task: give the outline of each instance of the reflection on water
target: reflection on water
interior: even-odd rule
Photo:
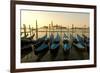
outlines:
[[[89,29],[87,28],[84,29],[57,29],[51,30],[47,29],[49,30],[43,29],[38,29],[38,38],[39,38],[47,34],[48,38],[52,32],[53,36],[54,34],[54,38],[58,32],[59,34],[62,38],[64,33],[68,36],[70,36],[71,33],[74,37],[77,33],[78,34],[81,36],[83,34],[89,37]],[[34,32],[35,35],[33,39],[36,39],[36,30],[34,30],[31,34],[31,36]],[[30,35],[29,29],[28,28],[27,30],[28,38]],[[23,29],[21,29],[21,32],[23,32]],[[25,35],[23,34],[22,34],[21,37]]]

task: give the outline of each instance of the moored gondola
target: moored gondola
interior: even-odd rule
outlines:
[[[31,40],[32,40],[35,35],[34,33],[33,35],[30,35],[32,36],[25,38]]]
[[[28,34],[27,32],[26,36],[21,37],[21,39],[23,39],[27,38]]]
[[[86,46],[84,44],[84,40],[82,36],[81,38],[81,36],[77,34],[77,38],[76,38],[79,43],[84,46]]]
[[[82,34],[83,37],[82,37],[78,35],[78,39],[79,37],[81,41],[80,42],[85,48],[85,52],[86,50],[89,54],[89,37],[87,37],[87,36]]]
[[[50,49],[49,48],[48,44],[44,43],[42,44],[36,49],[34,49],[35,55],[38,55],[44,52],[46,52]]]
[[[82,44],[78,43],[74,43],[74,46],[80,51],[86,51],[86,49]]]
[[[22,58],[26,55],[31,52],[33,48],[32,45],[34,46],[34,49],[36,49],[43,43],[46,36],[47,35],[43,36],[43,37],[36,40],[24,39],[26,38],[21,39],[21,58]],[[43,46],[45,46],[44,44]]]
[[[45,39],[46,35],[42,37],[37,39],[38,40],[29,39],[25,38],[21,38],[21,47],[23,47],[30,44],[34,45],[36,48],[43,43],[44,39]]]
[[[67,35],[65,34],[64,33],[63,42],[63,49],[64,55],[69,55],[70,53],[71,45],[69,43],[69,39]]]
[[[51,47],[51,43],[52,44],[54,40],[54,36],[52,32],[49,39],[50,45]]]
[[[60,41],[60,36],[57,32],[57,34],[53,42],[55,43],[59,43]]]
[[[86,47],[84,46],[84,42],[82,38],[80,37],[82,36],[76,35],[77,36],[73,38],[75,38],[75,42],[72,44],[80,51],[86,51]]]
[[[22,39],[21,37],[21,48],[24,48],[22,47],[32,44],[30,43],[34,43],[35,45],[36,41],[35,40],[31,40],[23,38],[25,39]]]
[[[22,48],[21,49],[21,58],[25,57],[25,56],[31,52],[32,52],[32,45],[27,45]]]
[[[63,43],[68,43],[70,39],[69,38],[64,32],[63,41]]]
[[[87,51],[89,54],[89,43],[90,45],[89,37],[87,37],[87,36],[83,34],[83,36],[82,34],[84,41],[86,49],[87,47]]]
[[[46,36],[43,42],[38,48],[34,49],[35,55],[38,55],[42,53],[46,53],[49,49],[49,45],[48,44],[49,40],[47,36]]]
[[[50,52],[52,56],[56,56],[60,47],[60,37],[58,33],[57,34],[55,38],[50,47]]]
[[[37,39],[35,44],[34,45],[35,49],[37,49],[45,40],[47,36],[48,35],[44,35],[43,37]]]

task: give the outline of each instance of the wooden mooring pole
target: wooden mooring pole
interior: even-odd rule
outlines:
[[[36,22],[36,39],[38,39],[38,28],[37,19]]]
[[[26,26],[27,25],[23,24],[24,33],[25,39],[27,37]]]
[[[31,33],[34,34],[34,28],[32,27],[31,29]]]
[[[74,25],[72,23],[72,35],[73,37],[74,29]]]
[[[49,38],[50,36],[50,23],[49,25]]]
[[[31,26],[29,24],[29,31],[31,37]]]

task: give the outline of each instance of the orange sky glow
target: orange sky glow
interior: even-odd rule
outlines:
[[[26,10],[22,10],[21,13],[21,26],[22,28],[24,23],[28,28],[29,25],[34,28],[36,28],[36,19],[37,21],[38,27],[49,26],[50,23],[51,25],[51,21],[53,21],[53,25],[56,25],[57,24],[62,26],[71,28],[72,24],[76,27],[85,27],[83,26],[88,27],[89,27],[89,18],[90,14],[88,13],[81,13],[67,12],[57,12],[43,11],[38,11]]]

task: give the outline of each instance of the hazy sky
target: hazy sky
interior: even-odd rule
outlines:
[[[22,27],[24,23],[26,26],[32,25],[31,26],[35,28],[36,26],[36,21],[37,19],[38,27],[43,27],[41,26],[47,25],[48,26],[51,22],[52,20],[53,22],[53,24],[56,25],[56,24],[61,25],[66,27],[70,26],[69,27],[73,26],[71,25],[74,24],[74,26],[79,27],[84,27],[85,24],[88,28],[89,24],[89,13],[79,13],[65,12],[57,12],[43,11],[37,11],[25,10],[21,10],[21,25]]]

